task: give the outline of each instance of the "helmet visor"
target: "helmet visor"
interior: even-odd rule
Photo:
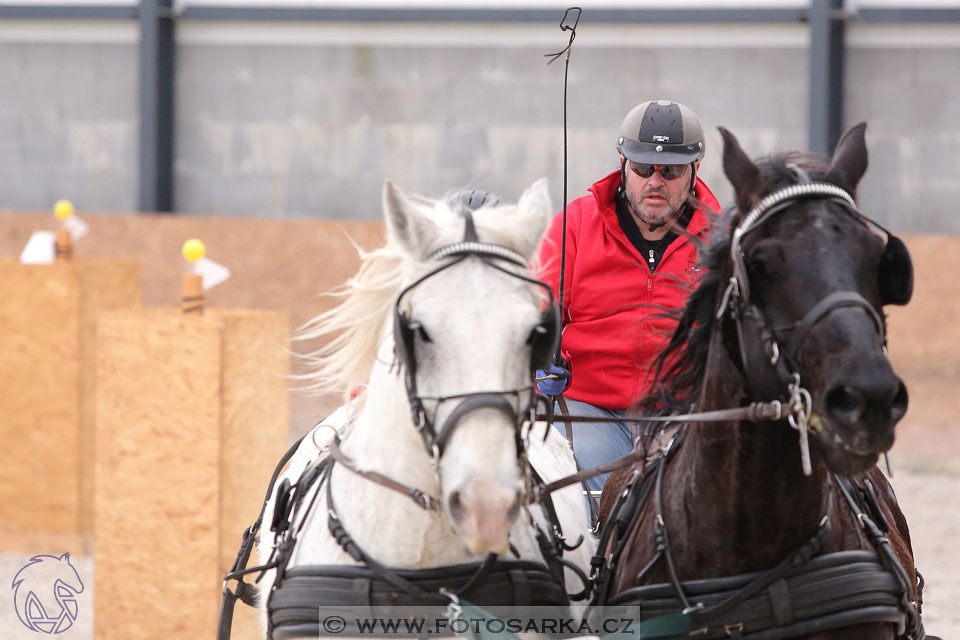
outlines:
[[[644,142],[627,138],[620,138],[618,147],[625,157],[629,160],[642,163],[672,165],[689,164],[696,161],[700,156],[702,147],[701,143],[693,143],[688,145],[652,143]]]

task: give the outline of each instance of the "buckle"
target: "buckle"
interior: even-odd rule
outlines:
[[[783,407],[782,403],[778,400],[773,400],[770,404],[775,410],[775,415],[773,419],[777,421],[781,420],[783,416]]]
[[[451,625],[458,620],[463,612],[463,609],[458,596],[445,588],[441,587],[438,591],[439,594],[451,600],[447,606],[447,618]]]
[[[702,610],[706,607],[703,602],[699,602],[694,605],[688,607],[682,610],[682,615],[687,615],[696,611]]]
[[[419,489],[415,488],[411,489],[409,494],[416,504],[426,511],[433,511],[437,510],[438,504],[432,497]]]

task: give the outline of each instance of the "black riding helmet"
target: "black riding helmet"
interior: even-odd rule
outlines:
[[[649,164],[693,164],[690,186],[692,192],[696,179],[695,162],[703,157],[705,150],[705,143],[703,129],[698,117],[688,106],[665,100],[644,102],[632,109],[623,120],[619,128],[617,148],[625,159],[621,163],[621,193],[625,182],[624,171],[626,160]]]

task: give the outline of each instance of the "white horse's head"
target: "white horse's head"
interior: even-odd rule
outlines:
[[[443,201],[430,201],[407,195],[388,181],[383,196],[389,240],[406,254],[404,284],[410,287],[399,297],[396,319],[405,326],[406,345],[402,364],[413,403],[422,402],[427,434],[425,446],[439,457],[438,469],[443,506],[457,533],[473,553],[504,552],[508,549],[508,533],[520,510],[524,486],[517,447],[519,426],[532,398],[532,352],[543,333],[544,290],[526,278],[526,269],[512,261],[487,255],[448,256],[438,259],[430,254],[465,239],[467,217]],[[530,261],[552,213],[545,179],[527,188],[516,205],[484,206],[471,213],[479,242],[506,248],[524,262]]]

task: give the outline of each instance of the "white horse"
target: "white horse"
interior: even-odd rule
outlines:
[[[305,468],[328,455],[335,427],[340,427],[341,451],[360,468],[374,471],[439,501],[439,510],[422,509],[409,496],[361,476],[341,464],[334,464],[328,483],[339,521],[354,542],[378,563],[397,570],[442,567],[482,561],[487,553],[543,561],[534,526],[552,533],[540,506],[526,504],[531,482],[523,463],[524,455],[546,483],[577,472],[571,450],[559,432],[541,423],[520,427],[532,396],[532,361],[543,319],[544,292],[517,262],[529,262],[552,214],[545,180],[538,181],[524,192],[516,206],[483,206],[466,216],[446,203],[406,195],[388,181],[382,194],[388,238],[385,247],[362,255],[361,271],[338,292],[342,303],[308,323],[301,335],[310,339],[336,335],[328,345],[312,354],[311,383],[322,390],[338,389],[344,394],[345,406],[303,440],[283,477],[295,483]],[[300,529],[286,570],[303,565],[359,565],[330,534],[326,483],[315,482],[292,526]],[[564,537],[572,543],[582,536],[584,543],[563,556],[587,574],[595,546],[579,484],[555,492],[552,497]],[[263,561],[268,562],[276,537],[270,530],[277,492],[267,503],[258,548]],[[395,355],[394,318],[404,318],[415,368]],[[470,237],[473,224],[481,251],[438,258],[430,254]],[[424,421],[437,431],[447,431],[441,441],[422,438],[411,409],[411,396],[422,400]],[[584,588],[576,574],[566,569],[567,593]],[[513,261],[489,254],[491,244],[506,249]],[[276,576],[271,570],[260,583],[267,594]],[[463,397],[482,399],[464,412]]]

